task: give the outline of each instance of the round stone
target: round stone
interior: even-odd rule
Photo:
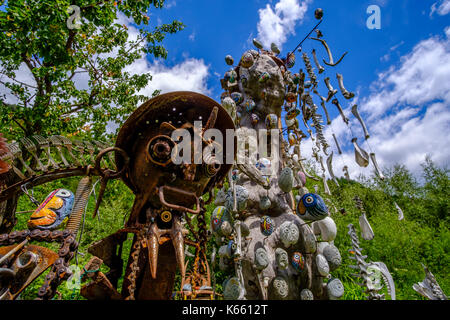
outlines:
[[[343,295],[345,290],[343,285],[341,281],[339,279],[335,278],[333,279],[331,279],[327,284],[327,292],[330,300],[335,300],[340,299]]]
[[[286,248],[287,248],[297,243],[299,238],[299,231],[297,226],[293,223],[289,221],[285,221],[280,227],[280,239]]]
[[[233,65],[234,61],[234,60],[231,55],[227,55],[225,58],[226,64],[229,65]]]
[[[314,300],[314,297],[312,292],[308,289],[303,289],[300,294],[301,301],[302,300]]]
[[[275,250],[275,254],[277,266],[279,269],[283,270],[287,268],[289,263],[289,260],[287,252],[283,249],[282,248],[278,248]]]
[[[258,270],[262,270],[266,268],[269,264],[270,261],[269,260],[266,250],[263,248],[258,248],[255,252],[255,266]]]

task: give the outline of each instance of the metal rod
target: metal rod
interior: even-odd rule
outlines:
[[[322,22],[323,20],[321,19],[318,23],[309,33],[297,46],[293,51],[290,52],[295,52],[301,45],[314,31]]]
[[[2,257],[0,259],[0,265],[7,259],[12,255],[22,248],[22,247],[28,243],[28,239],[26,239],[23,241],[7,253]]]

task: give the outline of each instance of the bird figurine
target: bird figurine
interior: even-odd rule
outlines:
[[[37,209],[33,213],[28,221],[28,226],[30,229],[53,230],[57,229],[71,214],[74,203],[74,194],[70,190],[62,189],[56,189],[50,193]]]

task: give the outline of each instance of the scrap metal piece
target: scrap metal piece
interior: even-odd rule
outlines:
[[[71,140],[66,137],[62,136],[56,136],[62,143],[67,150],[72,159],[78,167],[79,166],[81,165],[80,161],[76,158],[72,152],[73,148],[73,144]]]
[[[343,120],[347,125],[349,124],[349,120],[345,115],[343,110],[338,100],[338,98],[337,100],[336,98],[332,100],[332,103],[337,107],[340,114]]]
[[[327,76],[324,80],[325,83],[328,89],[328,95],[326,99],[326,102],[329,102],[332,97],[338,92],[338,90],[333,88],[330,82],[330,78],[328,77]]]
[[[7,164],[6,169],[8,169],[8,164],[11,166],[16,175],[20,177],[23,180],[27,179],[23,173],[14,165],[14,156],[9,149],[7,145],[4,149],[4,153],[1,155],[0,156],[0,160],[5,163]]]
[[[348,52],[345,52],[337,62],[334,62],[334,60],[330,49],[326,41],[322,39],[311,37],[310,39],[318,41],[322,43],[326,50],[329,58],[329,62],[325,61],[325,59],[323,59],[323,61],[326,65],[331,66],[335,66],[339,64]]]
[[[357,144],[357,138],[353,138],[351,141],[354,146],[355,152],[355,160],[358,165],[362,167],[367,167],[369,163],[369,154],[364,150]]]
[[[86,140],[82,142],[85,144],[83,145],[85,145],[89,155],[91,163],[95,163],[95,160],[93,155],[95,151],[95,149],[92,143]]]
[[[398,220],[400,221],[404,219],[404,215],[402,210],[394,200],[394,204],[398,212]]]
[[[413,289],[421,295],[426,298],[430,300],[448,300],[448,297],[446,296],[436,280],[434,276],[424,264],[421,264],[425,272],[425,277],[423,281],[419,283],[413,285]]]
[[[60,167],[54,159],[52,158],[50,150],[50,141],[46,138],[41,137],[43,136],[37,135],[33,135],[32,138],[34,138],[38,143],[41,149],[42,149],[45,151],[48,158],[48,162],[46,166],[47,170],[50,166],[50,165],[55,169],[59,169]]]
[[[345,89],[343,82],[343,76],[341,74],[337,73],[336,75],[338,80],[339,85],[342,95],[347,99],[351,99],[356,95],[352,92],[350,92]]]
[[[30,168],[24,160],[22,154],[22,150],[21,150],[18,142],[14,142],[9,145],[9,149],[15,158],[18,158],[24,167],[31,176],[37,175],[36,174],[36,172]]]
[[[336,137],[334,133],[332,135],[334,139],[336,146],[338,150],[338,152],[341,156],[342,152],[342,151],[340,147]]]
[[[46,171],[46,169],[45,167],[40,160],[37,154],[37,147],[29,138],[25,137],[20,140],[21,142],[30,154],[32,155],[36,162],[37,167],[39,171]]]
[[[381,180],[384,180],[385,178],[380,168],[377,163],[375,153],[370,153],[370,157],[375,168],[376,172],[376,173]]]
[[[315,62],[317,69],[318,67],[319,73],[320,74],[322,74],[325,70],[326,69],[322,66],[320,64],[317,58],[315,49],[313,49],[312,52],[313,58]]]
[[[74,232],[75,236],[76,236],[80,226],[83,214],[85,210],[89,197],[91,191],[92,183],[92,178],[89,176],[85,176],[80,180],[78,184],[73,207],[72,212],[66,226],[66,230],[70,230]]]
[[[333,180],[337,186],[337,187],[341,187],[340,186],[338,182],[337,179],[334,174],[332,166],[333,150],[330,155],[328,157],[326,163],[327,161],[327,165],[329,173]]]
[[[63,155],[63,151],[62,149],[63,143],[59,138],[58,136],[51,136],[49,139],[51,143],[55,146],[58,151],[60,157],[63,162],[64,166],[68,168],[70,165]]]
[[[352,112],[354,116],[358,119],[363,129],[365,137],[366,140],[370,138],[370,135],[364,122],[357,109],[357,105],[356,104],[352,106]]]

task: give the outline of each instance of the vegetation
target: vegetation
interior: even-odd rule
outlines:
[[[166,34],[171,34],[183,29],[183,24],[178,21],[150,28],[148,11],[151,6],[157,9],[163,8],[164,0],[120,0],[116,1],[80,0],[8,0],[6,5],[0,11],[0,84],[9,89],[9,93],[0,97],[0,121],[5,138],[13,139],[34,134],[49,135],[57,134],[89,137],[98,139],[106,134],[106,127],[110,122],[121,123],[142,102],[150,98],[138,93],[151,79],[151,74],[132,74],[125,68],[146,55],[166,58],[167,52],[161,44]],[[119,22],[127,19],[138,28],[137,34],[130,36],[127,25]],[[77,22],[69,9],[73,4],[79,7],[81,20]],[[4,4],[5,0],[0,0],[0,7]],[[25,74],[29,75],[26,81],[23,80]],[[70,29],[67,23],[72,23]]]
[[[423,183],[418,183],[412,174],[404,166],[396,166],[386,170],[386,180],[381,182],[377,177],[366,178],[362,177],[356,181],[339,180],[340,188],[336,187],[332,181],[328,182],[333,194],[329,208],[338,228],[338,233],[335,244],[340,250],[343,259],[342,266],[331,274],[341,279],[345,287],[344,300],[366,299],[363,290],[357,284],[358,280],[350,276],[355,271],[347,266],[354,264],[349,258],[348,250],[351,246],[347,225],[351,223],[359,230],[358,222],[359,212],[354,206],[353,197],[357,194],[363,201],[367,215],[375,234],[375,238],[369,242],[360,238],[360,244],[367,256],[367,261],[381,261],[385,263],[394,278],[398,300],[405,299],[423,299],[412,288],[413,284],[422,281],[425,275],[421,263],[427,265],[446,294],[450,293],[450,251],[449,209],[448,184],[450,179],[448,170],[437,166],[428,158],[423,166]],[[123,226],[125,216],[130,211],[134,196],[121,181],[110,181],[97,218],[91,216],[95,203],[94,195],[90,198],[79,250],[84,256],[78,255],[78,264],[80,268],[92,257],[86,252],[90,244],[114,232]],[[76,191],[77,179],[60,180],[34,189],[35,198],[42,200],[52,189],[63,187]],[[41,275],[22,295],[22,299],[33,299],[43,280]],[[77,290],[70,290],[63,283],[59,289],[63,299],[83,299]],[[222,293],[222,284],[227,275],[215,267],[216,288],[218,293]],[[33,205],[25,196],[20,198],[18,212],[33,209]],[[19,222],[14,230],[25,229],[29,213],[18,213]],[[123,260],[127,261],[132,238],[131,234],[123,250]],[[400,222],[394,204],[394,199],[404,211],[404,219]],[[215,207],[211,204],[207,208],[207,219]],[[313,191],[314,180],[308,180],[307,187]],[[174,290],[179,290],[180,276],[177,274],[177,286]],[[339,212],[340,208],[346,208],[346,216]],[[213,245],[211,240],[208,246],[210,253]],[[106,267],[102,267],[102,271],[107,271]],[[323,189],[318,192],[323,195]]]

